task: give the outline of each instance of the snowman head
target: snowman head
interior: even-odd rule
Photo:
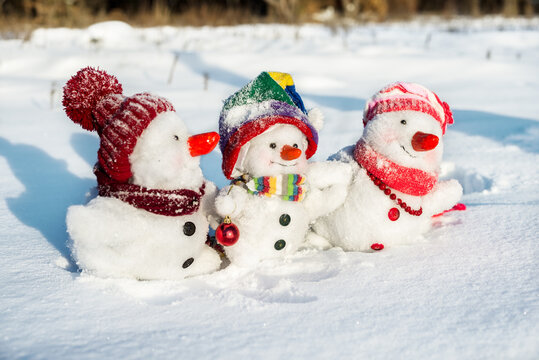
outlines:
[[[286,174],[302,173],[306,170],[307,164],[307,158],[305,153],[308,146],[308,142],[306,136],[298,129],[294,125],[278,124],[271,127],[263,133],[253,138],[242,147],[235,167],[241,172],[255,177],[264,176],[272,176]]]
[[[232,95],[225,101],[220,116],[219,124],[220,146],[223,158],[222,168],[226,178],[233,179],[246,173],[252,176],[269,176],[281,174],[299,173],[303,171],[306,161],[316,152],[318,140],[318,130],[322,127],[323,118],[317,108],[307,112],[300,96],[296,91],[294,83],[290,74],[275,72],[262,72],[259,76]]]
[[[176,114],[172,105],[168,100],[148,93],[142,93],[127,97],[122,94],[122,86],[115,77],[101,70],[88,67],[81,70],[69,80],[64,88],[63,104],[68,117],[88,131],[97,131],[100,138],[100,147],[98,151],[98,165],[109,178],[120,183],[130,182],[145,187],[163,189],[192,188],[202,182],[202,175],[198,165],[198,159],[192,157],[208,153],[217,145],[218,133],[210,133],[194,137],[189,137],[183,123]]]
[[[375,117],[366,126],[362,137],[366,144],[372,147],[375,151],[397,163],[404,166],[421,169],[427,171],[433,171],[437,169],[442,156],[443,151],[442,132],[438,124],[428,115],[412,111],[400,111],[382,114]]]
[[[443,152],[442,137],[448,124],[454,122],[447,103],[440,101],[436,94],[418,84],[398,83],[389,86],[380,91],[367,102],[364,114],[364,121],[365,127],[361,140],[374,149],[378,153],[403,166],[429,171],[437,171]]]
[[[138,139],[132,153],[129,157],[132,175],[130,181],[134,184],[150,188],[170,190],[182,188],[191,189],[197,189],[203,181],[203,175],[199,165],[199,156],[208,153],[216,146],[218,139],[218,134],[213,132],[190,136],[185,125],[175,112],[169,111],[158,115],[148,126]]]

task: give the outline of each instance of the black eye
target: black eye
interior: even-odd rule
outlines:
[[[406,125],[407,121],[406,123],[406,120],[402,119],[404,120],[402,120],[399,122],[403,125]]]
[[[270,145],[269,145],[271,149],[275,149],[276,147],[276,143],[270,143]]]
[[[180,138],[176,135],[173,136],[174,140],[178,141],[179,139]]]
[[[295,148],[298,148],[298,144],[293,144],[294,149]]]

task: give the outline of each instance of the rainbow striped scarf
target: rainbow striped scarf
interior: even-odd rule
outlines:
[[[305,177],[298,174],[283,174],[285,175],[271,176],[255,177],[244,183],[244,186],[248,192],[248,193],[261,196],[273,197],[277,197],[287,201],[302,201],[304,196],[304,191],[301,185],[305,182]]]

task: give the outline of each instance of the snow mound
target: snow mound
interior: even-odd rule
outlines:
[[[104,48],[123,49],[127,49],[140,42],[140,38],[129,24],[119,21],[110,21],[99,23],[89,26],[84,33],[83,41],[85,41],[95,46]]]
[[[464,194],[481,193],[488,193],[492,188],[493,183],[492,179],[480,174],[474,169],[468,169],[457,166],[453,163],[449,162],[445,162],[441,164],[441,168],[440,179],[456,179],[462,185]]]

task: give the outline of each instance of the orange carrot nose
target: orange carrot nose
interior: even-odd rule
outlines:
[[[281,151],[280,155],[283,160],[288,160],[286,161],[293,160],[299,158],[302,152],[300,149],[288,145],[284,145],[281,150]]]
[[[416,132],[412,138],[411,142],[412,146],[415,151],[428,151],[434,149],[438,145],[439,141],[438,136],[421,132]]]
[[[219,134],[215,132],[210,132],[194,135],[188,138],[188,142],[189,150],[191,157],[200,156],[206,154],[212,151],[215,147],[219,141]]]

